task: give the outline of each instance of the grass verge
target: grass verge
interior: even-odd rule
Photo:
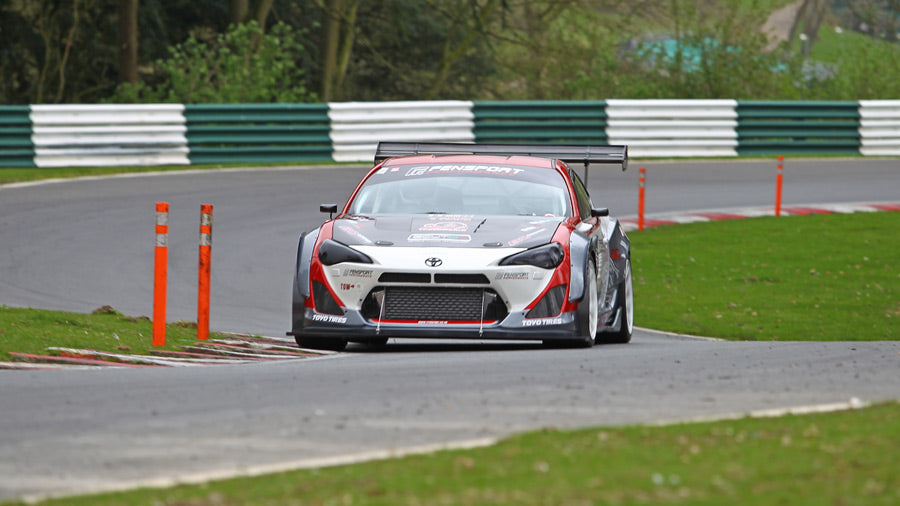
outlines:
[[[900,257],[897,253],[896,232],[900,227],[900,213],[882,212],[781,218],[759,218],[736,221],[703,223],[653,228],[631,233],[635,287],[635,321],[637,325],[668,331],[743,340],[900,340]]]
[[[180,486],[168,489],[152,489],[51,501],[46,504],[89,505],[318,505],[341,504],[364,505],[480,504],[503,505],[675,504],[808,505],[892,505],[900,502],[900,454],[889,449],[900,447],[900,405],[891,403],[853,411],[764,419],[745,418],[740,420],[655,427],[596,428],[573,431],[546,430],[509,438],[492,447],[474,450],[452,451],[339,467],[287,472],[260,477],[225,480],[197,486]]]
[[[11,361],[11,352],[47,355],[47,347],[83,348],[127,354],[148,354],[151,349],[179,350],[196,342],[196,325],[188,322],[167,324],[166,347],[152,347],[152,323],[148,317],[135,318],[123,315],[108,307],[100,308],[92,314],[84,314],[31,309],[0,307],[0,361]]]
[[[210,170],[234,168],[257,168],[314,165],[325,165],[346,166],[346,163],[328,162],[323,162],[312,164],[305,162],[256,163],[249,167],[247,163],[240,164],[190,165],[148,166],[79,167],[41,168],[0,168],[0,185],[4,184],[63,178],[61,179],[91,176],[101,176],[130,173],[161,172],[173,172],[189,170]]]

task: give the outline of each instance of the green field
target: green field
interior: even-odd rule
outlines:
[[[191,170],[212,170],[228,168],[253,170],[245,164],[237,164],[195,165],[185,166],[181,165],[159,166],[125,166],[91,167],[27,168],[0,168],[0,185],[12,183],[18,183],[60,178],[61,179],[94,176],[107,176],[119,174],[154,172],[173,172]],[[289,164],[279,163],[255,163],[253,168],[283,167],[288,165],[292,167],[300,167],[307,164],[293,162]],[[337,162],[321,162],[310,165],[320,166],[337,165]],[[347,166],[346,162],[339,165]]]
[[[765,218],[659,227],[631,233],[635,291],[635,323],[640,326],[676,332],[741,340],[895,340],[900,338],[900,256],[897,251],[896,231],[900,228],[900,213],[884,212],[799,217]]]
[[[125,316],[108,307],[99,308],[92,314],[84,314],[0,306],[0,361],[9,361],[12,357],[9,352],[16,352],[40,355],[47,354],[47,347],[58,347],[88,349],[127,354],[148,354],[152,348],[152,323],[150,318]],[[165,346],[156,349],[177,350],[196,342],[196,324],[189,322],[178,322],[167,325]]]

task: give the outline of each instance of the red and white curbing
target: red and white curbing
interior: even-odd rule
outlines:
[[[650,214],[645,216],[644,223],[645,227],[738,219],[760,217],[775,216],[775,209],[769,205],[761,207],[741,207],[712,210],[700,210]],[[862,212],[900,211],[900,202],[858,202],[854,203],[820,204],[799,205],[782,207],[781,212],[782,216],[795,216],[837,214],[846,214]],[[623,229],[628,232],[638,230],[638,218],[634,216],[625,216],[620,219]]]
[[[51,347],[46,349],[53,354],[41,355],[11,352],[14,362],[0,362],[0,369],[91,369],[115,367],[135,368],[148,367],[182,367],[214,365],[241,364],[255,362],[318,358],[332,355],[335,353],[301,349],[297,347],[293,340],[269,337],[256,337],[235,335],[227,339],[216,339],[198,342],[191,346],[184,346],[183,351],[169,350],[153,350],[151,355],[137,355],[94,350]]]

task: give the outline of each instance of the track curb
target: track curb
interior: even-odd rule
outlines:
[[[715,209],[703,209],[672,212],[646,214],[644,222],[645,227],[649,227],[751,218],[776,216],[774,206],[745,206],[738,207]],[[799,216],[840,214],[849,214],[861,212],[871,212],[900,211],[900,202],[881,201],[879,202],[819,203],[790,205],[782,207],[781,214],[786,217]],[[638,230],[638,219],[636,215],[627,215],[619,218],[623,229],[627,232]]]

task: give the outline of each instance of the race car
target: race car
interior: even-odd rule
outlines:
[[[584,182],[573,167],[583,163],[585,176],[591,163],[617,164],[626,170],[627,146],[594,146],[381,142],[377,147],[374,166],[363,178],[338,214],[338,204],[319,205],[330,217],[321,227],[300,235],[293,289],[291,332],[300,347],[341,351],[351,342],[385,345],[389,338],[427,338],[537,340],[549,346],[589,347],[597,343],[629,343],[633,328],[633,297],[630,241],[608,208],[593,206]]]

